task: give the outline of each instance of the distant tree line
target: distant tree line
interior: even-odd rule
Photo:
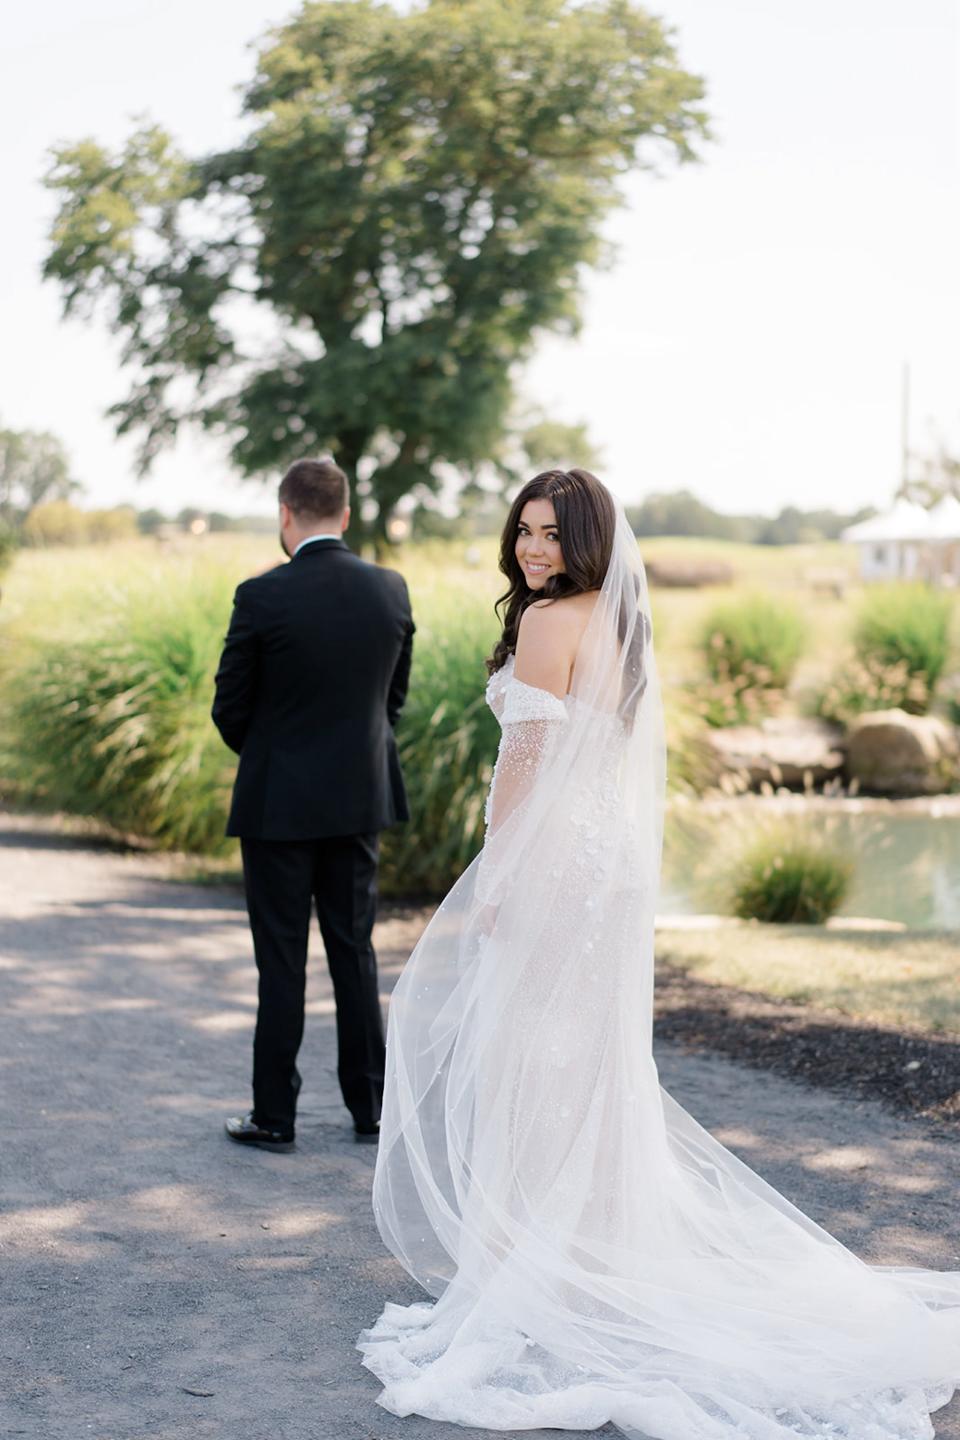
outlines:
[[[811,543],[837,539],[844,528],[874,514],[873,506],[842,513],[827,509],[803,510],[795,506],[783,507],[775,517],[756,514],[727,514],[716,511],[686,489],[674,492],[651,494],[640,504],[626,507],[627,518],[636,536],[688,536],[721,539],[749,544],[780,545]]]

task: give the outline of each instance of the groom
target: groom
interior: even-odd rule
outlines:
[[[297,1094],[302,1082],[295,1062],[303,1033],[307,946],[312,902],[316,908],[336,999],[339,1083],[358,1141],[377,1139],[384,1073],[384,1039],[372,935],[376,906],[378,831],[409,816],[393,732],[407,692],[414,627],[405,583],[399,574],[357,559],[341,539],[350,517],[347,478],[331,459],[297,461],[279,486],[280,541],[291,561],[239,585],[215,685],[213,719],[225,742],[240,755],[227,834],[240,837],[248,911],[259,977],[259,1004],[254,1042],[252,1112],[226,1122],[227,1135],[236,1142],[280,1151],[293,1148]]]

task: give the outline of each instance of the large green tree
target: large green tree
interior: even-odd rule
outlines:
[[[144,468],[186,421],[228,437],[234,463],[247,475],[274,471],[295,456],[329,449],[355,478],[380,531],[398,499],[456,466],[469,470],[499,449],[515,373],[540,329],[576,330],[581,272],[604,257],[600,222],[618,198],[618,179],[630,170],[691,159],[706,130],[701,81],[680,67],[671,31],[630,0],[428,0],[402,13],[377,0],[316,0],[267,38],[244,96],[247,136],[237,148],[195,160],[184,157],[161,128],[144,124],[116,154],[89,140],[56,148],[46,182],[60,198],[44,273],[62,287],[66,312],[104,304],[134,379],[129,397],[112,408],[120,431],[139,433]]]

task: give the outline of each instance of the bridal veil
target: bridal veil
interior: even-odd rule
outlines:
[[[660,1086],[652,1052],[653,945],[664,806],[664,737],[646,582],[636,543],[619,505],[610,564],[564,699],[517,680],[509,664],[491,678],[488,696],[503,725],[485,848],[442,902],[407,964],[390,1003],[385,1094],[374,1193],[375,1217],[386,1245],[433,1300],[406,1306],[391,1304],[359,1341],[365,1363],[385,1385],[379,1401],[389,1409],[487,1429],[591,1429],[612,1420],[631,1440],[791,1440],[795,1436],[856,1440],[919,1440],[934,1434],[928,1415],[960,1385],[960,1274],[866,1265],[709,1136]]]

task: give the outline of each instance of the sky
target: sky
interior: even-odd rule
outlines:
[[[624,501],[686,487],[720,510],[774,513],[785,504],[846,510],[889,501],[900,474],[902,376],[910,365],[910,448],[921,453],[941,439],[960,452],[960,7],[954,0],[656,0],[648,6],[675,28],[681,63],[705,77],[715,139],[699,164],[628,177],[624,205],[607,222],[616,260],[585,280],[583,330],[575,340],[544,336],[522,380],[523,396],[556,418],[585,423],[604,460],[599,472]],[[0,275],[0,424],[54,431],[64,441],[88,504],[134,503],[174,512],[186,504],[238,513],[273,509],[273,486],[238,480],[220,446],[202,437],[184,437],[143,482],[135,478],[133,441],[116,439],[104,411],[127,390],[115,339],[102,324],[62,320],[57,289],[39,279],[53,202],[40,183],[50,145],[87,136],[117,146],[142,114],[165,125],[190,155],[216,150],[239,135],[239,89],[252,71],[255,41],[294,10],[290,0],[168,1],[163,7],[134,0],[38,0],[7,18],[0,68],[0,101],[6,190]]]

